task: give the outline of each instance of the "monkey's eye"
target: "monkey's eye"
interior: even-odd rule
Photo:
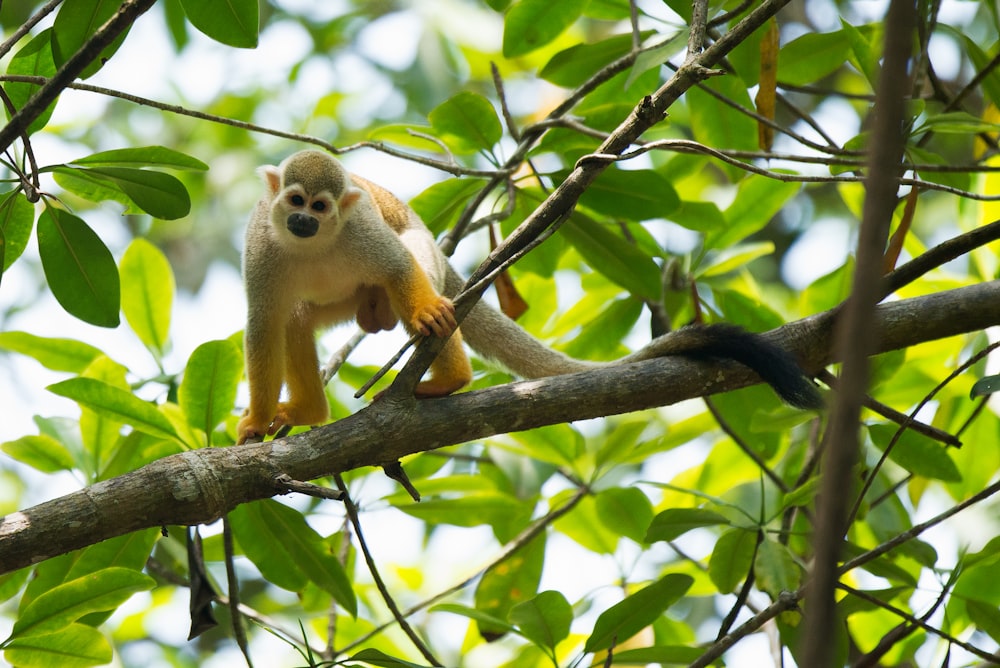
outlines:
[[[318,212],[322,212],[326,210],[327,206],[325,202],[321,201],[316,201],[311,204],[311,210]]]
[[[295,206],[302,206],[305,204],[305,200],[303,196],[296,194],[289,196],[290,203]]]

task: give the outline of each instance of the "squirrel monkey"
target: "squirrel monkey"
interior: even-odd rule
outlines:
[[[261,167],[266,192],[253,211],[246,236],[243,269],[248,303],[245,348],[251,405],[238,424],[239,442],[276,432],[283,425],[316,425],[328,420],[328,406],[321,382],[314,338],[315,329],[354,319],[368,333],[392,329],[401,319],[408,331],[450,338],[430,369],[430,376],[416,387],[417,397],[446,396],[471,381],[471,367],[462,345],[463,335],[473,349],[525,378],[537,378],[679,354],[721,357],[739,361],[756,371],[786,402],[799,407],[819,407],[820,395],[787,352],[763,338],[732,325],[687,326],[654,340],[642,350],[610,363],[588,362],[571,358],[544,345],[496,309],[479,301],[458,329],[451,299],[463,287],[463,280],[449,265],[426,227],[415,212],[382,187],[348,173],[334,157],[319,150],[303,150],[278,165]],[[282,384],[287,385],[288,401],[278,403]]]

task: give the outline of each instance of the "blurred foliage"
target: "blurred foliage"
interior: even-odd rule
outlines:
[[[311,142],[353,148],[344,158],[388,186],[405,192],[434,233],[445,234],[467,213],[475,217],[459,262],[476,261],[487,243],[481,219],[495,212],[506,235],[684,59],[691,5],[679,0],[636,3],[635,33],[626,0],[278,1],[161,0],[82,75],[106,92],[69,90],[28,129],[31,160],[21,139],[0,160],[8,190],[0,196],[0,347],[7,361],[33,359],[59,379],[47,389],[80,405],[74,417],[36,414],[37,434],[1,434],[0,508],[9,513],[52,490],[107,480],[171,453],[233,442],[242,365],[239,333],[172,356],[179,329],[173,298],[202,290],[216,262],[238,267],[240,230],[258,192],[253,170]],[[355,471],[345,476],[390,592],[437,660],[448,666],[677,665],[694,661],[733,626],[802,585],[810,558],[820,417],[784,408],[767,388],[754,387],[713,398],[713,412],[695,403],[597,421],[521,432],[414,456],[403,464],[425,501],[414,503],[377,473]],[[852,266],[848,244],[861,211],[863,160],[883,33],[881,2],[795,1],[731,52],[722,75],[692,89],[642,139],[662,144],[608,169],[583,196],[566,226],[512,270],[514,283],[530,307],[521,324],[577,357],[611,359],[648,335],[647,304],[677,325],[702,317],[762,330],[831,308],[847,296]],[[128,535],[0,576],[4,658],[20,667],[95,665],[216,666],[240,662],[226,623],[187,643],[187,560],[183,528]],[[250,649],[261,665],[427,665],[391,617],[357,553],[360,544],[340,502],[286,499],[248,504],[231,514],[243,602],[251,612]],[[898,207],[893,223],[903,260],[999,217],[996,172],[1000,31],[996,2],[919,3],[921,14],[907,123],[906,176],[916,179],[915,208]],[[1000,628],[995,501],[986,499],[966,511],[974,520],[913,537],[842,577],[841,625],[830,633],[830,652],[842,663],[874,658],[886,666],[963,664],[997,650]],[[959,450],[866,412],[857,508],[844,548],[847,557],[861,556],[988,487],[999,468],[997,416],[977,398],[995,388],[980,363],[939,390],[919,419],[966,442]],[[51,76],[119,3],[66,0],[45,16],[46,3],[23,0],[0,5],[4,39],[30,24],[0,55],[9,118],[39,87],[10,75]],[[897,411],[910,412],[986,341],[972,334],[879,357],[874,370],[872,396]],[[904,297],[994,279],[996,251],[982,247],[905,287]],[[791,662],[801,647],[799,611],[786,611],[769,634]],[[66,312],[61,336],[41,335],[34,312],[51,294]],[[744,2],[711,2],[709,35],[714,39],[741,18]],[[465,205],[523,147],[514,181],[489,193],[477,211]],[[222,534],[206,530],[208,577],[224,592]],[[750,635],[729,656],[733,664],[764,661],[768,643]],[[360,388],[371,369],[348,364],[333,384]],[[333,387],[332,414],[348,415],[359,405]],[[477,362],[477,387],[509,378]],[[100,337],[112,328],[135,344],[126,350]],[[110,90],[156,100],[159,109]],[[598,74],[613,62],[623,63],[612,77]]]

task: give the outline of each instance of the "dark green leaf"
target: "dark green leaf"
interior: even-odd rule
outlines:
[[[704,652],[700,647],[672,646],[663,645],[637,649],[615,651],[613,655],[614,665],[636,665],[645,666],[649,664],[686,665],[695,662]]]
[[[647,220],[666,217],[681,204],[678,195],[668,180],[653,170],[633,170],[609,169],[604,171],[580,198],[580,204],[615,219],[624,219],[639,222]]]
[[[905,430],[889,452],[888,458],[911,473],[928,478],[953,482],[962,481],[962,475],[942,444],[912,430]],[[896,425],[886,424],[874,424],[869,427],[873,443],[881,450],[885,450],[897,430]]]
[[[702,527],[722,525],[729,525],[730,521],[725,517],[713,511],[702,508],[671,508],[660,512],[654,517],[645,535],[645,542],[650,543],[662,540],[667,541],[673,540],[691,530]]]
[[[504,23],[503,42],[503,55],[507,58],[514,58],[525,55],[551,42],[580,17],[587,4],[586,0],[520,0],[506,12]]]
[[[986,633],[995,640],[1000,640],[1000,612],[995,605],[988,604],[974,600],[966,600],[966,607],[969,617],[978,628]]]
[[[140,168],[145,167],[160,167],[184,170],[191,170],[204,171],[208,169],[208,165],[188,155],[172,149],[161,146],[148,146],[112,150],[95,153],[73,161],[69,163],[86,167],[109,166]]]
[[[495,110],[490,102],[482,96],[465,90],[439,105],[429,113],[428,117],[434,130],[452,149],[459,153],[474,153],[481,150],[489,151],[501,139],[502,129]]]
[[[0,332],[0,349],[6,350],[29,356],[33,358],[48,369],[80,374],[94,359],[103,354],[98,348],[74,339],[41,337],[18,331]]]
[[[643,299],[658,300],[661,288],[660,271],[655,262],[645,253],[618,235],[611,232],[609,228],[585,216],[574,214],[569,221],[560,227],[559,234],[571,244],[593,268],[634,295]]]
[[[53,24],[52,43],[52,50],[56,66],[61,66],[83,46],[121,7],[121,0],[64,0]],[[125,38],[127,31],[121,34],[92,61],[82,72],[81,78],[86,79],[98,71],[107,59],[111,58]]]
[[[709,560],[709,576],[720,593],[726,594],[733,593],[737,586],[749,575],[753,562],[757,544],[757,533],[746,529],[734,528],[723,533],[717,542]]]
[[[289,556],[285,547],[281,542],[281,530],[271,525],[260,504],[256,503],[248,503],[237,506],[228,516],[235,538],[246,557],[256,566],[266,580],[274,585],[293,592],[303,591],[309,579]],[[275,510],[279,516],[284,516],[286,510]]]
[[[379,650],[372,648],[368,648],[357,653],[350,657],[350,661],[361,661],[365,663],[383,668],[427,668],[424,664],[417,664],[390,656]]]
[[[157,218],[171,220],[183,217],[189,213],[191,204],[189,195],[184,185],[176,177],[159,171],[124,167],[101,167],[77,168],[75,173],[68,173],[64,167],[54,170],[57,176],[76,176],[82,179],[96,180],[101,185],[119,190],[139,209]],[[74,190],[82,196],[87,196],[84,190]],[[62,186],[66,181],[57,179]],[[122,201],[115,196],[115,201]]]
[[[572,608],[563,595],[556,591],[543,591],[533,598],[513,607],[508,616],[508,620],[517,626],[522,634],[541,648],[553,650],[559,642],[568,637],[573,616]]]
[[[178,394],[178,401],[191,425],[209,434],[231,412],[236,400],[237,388],[243,372],[243,355],[238,345],[229,339],[205,342],[193,352],[188,362]]]
[[[146,347],[159,359],[165,353],[168,339],[174,290],[174,276],[166,257],[157,247],[144,239],[139,238],[132,241],[124,253],[120,263],[122,309],[131,328]]]
[[[107,327],[116,327],[119,323],[120,286],[118,271],[111,253],[99,238],[82,219],[66,211],[48,206],[39,218],[37,238],[43,269],[50,288],[62,307],[72,315],[91,324]]]
[[[555,54],[538,73],[540,77],[554,84],[566,87],[577,87],[593,75],[595,71],[630,52],[632,45],[632,34],[621,34],[590,44],[577,44]],[[643,38],[652,33],[648,32],[643,33]]]
[[[424,499],[419,502],[399,506],[400,510],[427,522],[468,527],[490,525],[498,535],[508,539],[525,526],[530,519],[531,513],[531,506],[509,495],[496,492],[483,492],[452,499]]]
[[[120,420],[139,430],[155,436],[173,439],[179,438],[169,420],[153,405],[127,391],[95,379],[79,377],[70,379],[48,386],[49,390],[55,394],[66,397],[98,412]]]
[[[451,227],[468,204],[470,200],[483,186],[485,182],[481,179],[465,178],[456,178],[439,182],[429,187],[411,200],[410,205],[434,234],[438,234]]]
[[[970,398],[974,398],[978,396],[987,396],[997,391],[1000,387],[1000,376],[996,375],[981,378],[975,382],[970,392]]]
[[[51,48],[51,38],[52,30],[48,29],[40,33],[14,55],[9,64],[6,73],[10,75],[50,77],[54,75],[56,70]],[[39,89],[39,84],[8,82],[3,84],[15,109],[21,109],[25,104]],[[28,126],[27,134],[32,134],[45,127],[51,116],[56,103],[54,102]]]
[[[258,0],[180,0],[190,22],[201,32],[213,39],[228,46],[243,48],[255,48],[258,43],[259,19]]]
[[[658,581],[631,595],[602,613],[597,620],[592,633],[585,643],[584,652],[592,652],[608,648],[615,642],[623,642],[654,622],[660,615],[683,596],[695,581],[691,576],[684,574],[668,574]]]
[[[34,207],[20,191],[12,190],[0,196],[0,274],[6,271],[17,258],[21,256],[30,238],[34,220]]]

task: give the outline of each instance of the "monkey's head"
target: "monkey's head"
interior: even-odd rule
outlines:
[[[348,173],[336,159],[324,152],[316,150],[306,150],[293,154],[277,167],[265,166],[260,171],[266,184],[271,202],[270,221],[279,239],[289,244],[316,247],[335,240],[352,208],[361,195],[361,191],[351,185]]]

